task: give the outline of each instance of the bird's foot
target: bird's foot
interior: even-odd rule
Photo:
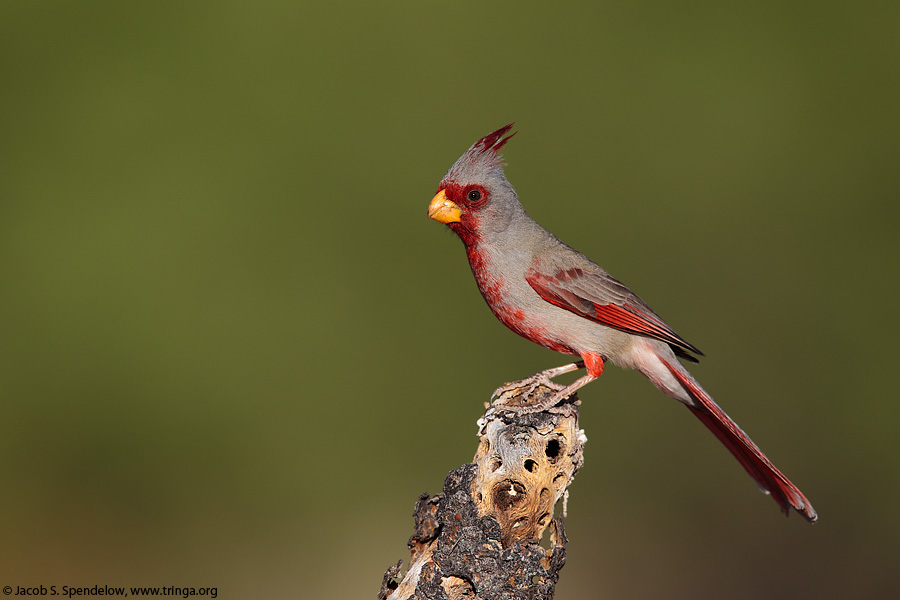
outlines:
[[[520,402],[525,402],[542,384],[554,391],[564,390],[563,386],[552,381],[545,371],[543,371],[534,375],[521,380],[507,383],[497,388],[491,395],[491,400],[497,400],[500,404],[513,397],[518,398]],[[525,392],[521,392],[524,388]]]
[[[512,398],[516,398],[523,403],[542,385],[556,392],[555,396],[567,387],[554,382],[553,378],[569,372],[584,368],[584,361],[580,361],[538,372],[529,377],[508,383],[497,388],[491,396],[492,401],[496,398],[498,403],[504,403]],[[522,394],[513,394],[522,388],[527,388]]]
[[[491,403],[485,403],[487,417],[505,412],[510,412],[518,416],[528,415],[546,412],[568,414],[573,410],[573,405],[577,406],[580,402],[568,387],[554,383],[546,376],[533,376],[520,381],[510,383],[502,387],[498,398]]]
[[[528,378],[507,384],[495,391],[491,399],[498,398],[493,403],[492,407],[505,410],[510,409],[520,414],[548,411],[552,412],[563,408],[556,406],[571,398],[569,402],[578,405],[580,402],[574,394],[580,388],[599,377],[599,373],[593,373],[589,372],[568,386],[559,385],[551,380],[555,376],[581,368],[585,366],[583,360],[568,365],[540,372]]]

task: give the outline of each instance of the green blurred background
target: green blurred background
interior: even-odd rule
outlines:
[[[520,134],[506,147],[507,173],[532,216],[627,283],[709,357],[692,372],[814,502],[822,520],[812,528],[795,515],[786,520],[703,426],[637,374],[613,369],[583,392],[582,424],[590,441],[569,502],[569,554],[557,598],[896,598],[900,587],[900,451],[897,397],[900,105],[900,3],[575,2],[333,3],[260,1],[207,3],[5,2],[0,6],[0,486],[0,585],[217,585],[220,598],[374,598],[386,566],[407,555],[414,501],[421,491],[438,492],[447,471],[472,459],[481,404],[498,384],[564,361],[498,325],[479,297],[457,238],[424,214],[444,170],[477,138],[515,119]]]

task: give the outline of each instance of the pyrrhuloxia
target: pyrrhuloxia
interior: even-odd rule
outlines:
[[[556,392],[538,408],[550,407],[601,375],[607,359],[621,367],[637,369],[652,381],[659,390],[686,405],[732,453],[766,494],[770,494],[786,514],[792,507],[812,523],[818,516],[806,497],[773,464],[694,379],[675,356],[696,362],[700,351],[677,334],[633,292],[585,256],[565,244],[527,215],[504,173],[499,151],[514,134],[508,136],[512,123],[480,139],[467,150],[446,173],[428,210],[428,217],[448,225],[462,240],[479,290],[496,317],[510,329],[529,340],[563,354],[580,356],[581,361],[539,373],[530,379],[549,383]],[[566,387],[551,383],[549,378],[584,367],[587,373]]]

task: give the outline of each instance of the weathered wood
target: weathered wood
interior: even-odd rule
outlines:
[[[410,566],[399,583],[400,562],[387,569],[379,596],[379,600],[470,599],[499,600],[552,598],[565,559],[566,538],[561,517],[553,517],[556,504],[562,498],[564,514],[568,487],[583,462],[584,433],[578,427],[577,396],[547,411],[531,412],[528,407],[554,391],[542,386],[523,402],[522,397],[528,386],[505,391],[478,421],[480,441],[473,462],[448,473],[441,493],[434,496],[420,495],[415,510],[415,531],[408,543],[411,553]],[[549,548],[542,547],[541,540],[549,526]]]

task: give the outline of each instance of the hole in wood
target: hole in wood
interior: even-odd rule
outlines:
[[[557,462],[562,452],[562,445],[559,439],[555,438],[548,441],[545,449],[545,453],[551,463]]]
[[[490,467],[490,471],[494,472],[502,467],[502,460],[497,456],[491,457]]]
[[[494,488],[491,495],[494,504],[499,510],[504,511],[514,505],[525,501],[526,497],[526,489],[524,485],[516,481],[507,480],[497,484]]]
[[[553,544],[551,538],[551,529],[552,528],[548,527],[543,530],[541,537],[539,541],[540,545],[547,551],[552,550]]]
[[[526,459],[524,462],[524,467],[528,472],[532,472],[533,474],[537,468],[537,463],[532,459]]]

